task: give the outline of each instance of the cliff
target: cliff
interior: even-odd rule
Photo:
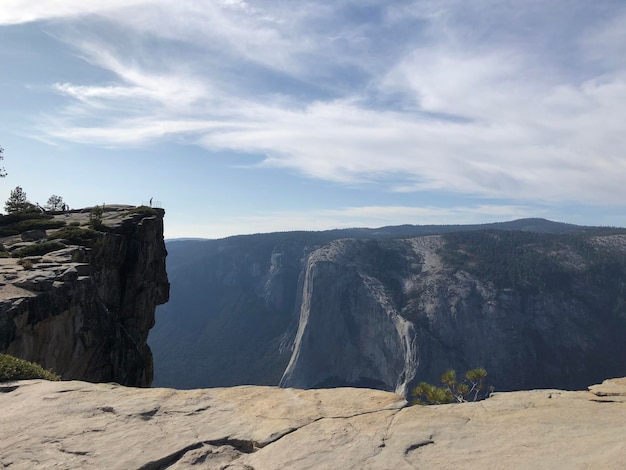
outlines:
[[[168,263],[172,284],[172,300],[157,310],[158,321],[149,341],[157,359],[155,385],[182,388],[259,384],[306,388],[338,386],[363,386],[405,394],[421,380],[436,384],[444,371],[452,367],[460,372],[479,366],[487,368],[490,384],[501,390],[544,388],[580,389],[609,377],[626,375],[626,286],[626,230],[573,226],[532,220],[504,224],[506,230],[440,227],[413,228],[413,236],[395,238],[393,227],[372,231],[347,231],[358,238],[336,239],[345,232],[296,232],[247,236],[212,241],[170,242]],[[398,228],[402,235],[412,235],[408,226]],[[441,234],[415,236],[439,230]]]
[[[300,302],[302,258],[308,242],[289,236],[278,238],[261,235],[252,237],[237,237],[218,242],[192,241],[168,242],[168,276],[172,285],[171,302],[158,308],[156,325],[150,333],[149,342],[155,356],[155,385],[177,388],[197,388],[246,384],[277,385],[290,358],[289,342],[297,328],[298,314],[296,307]]]
[[[151,386],[153,375],[153,358],[147,343],[148,332],[153,325],[156,305],[168,301],[169,285],[165,268],[166,251],[163,239],[163,209],[137,210],[130,206],[107,206],[102,216],[102,224],[96,232],[83,226],[89,221],[89,210],[58,213],[44,223],[57,228],[30,231],[4,237],[0,241],[10,257],[0,258],[0,352],[38,363],[65,378],[99,382],[115,382],[126,385]]]
[[[287,387],[308,388],[351,385],[391,390],[403,395],[407,393],[407,383],[415,376],[417,365],[417,347],[414,325],[400,315],[393,298],[389,294],[389,280],[384,274],[385,270],[408,276],[419,274],[422,259],[409,249],[411,241],[371,241],[339,240],[313,252],[307,259],[299,325],[292,356],[279,385]]]
[[[559,238],[556,246],[552,236],[528,246],[531,237],[523,236],[521,244],[532,251],[533,268],[523,254],[510,253],[514,270],[522,269],[521,278],[510,281],[481,254],[477,260],[472,258],[472,245],[454,246],[439,235],[402,240],[338,240],[308,256],[299,326],[290,362],[281,381],[281,386],[308,388],[327,386],[367,385],[403,394],[418,381],[437,383],[442,373],[451,367],[463,371],[480,365],[490,372],[490,381],[499,390],[508,390],[553,387],[576,389],[611,376],[626,374],[626,346],[621,338],[626,331],[624,284],[626,235],[608,235],[586,238],[589,252],[565,238]],[[486,233],[480,242],[498,253],[498,248]],[[469,258],[455,264],[452,258],[460,249]],[[509,246],[495,258],[505,264]],[[517,234],[500,234],[502,239]]]
[[[615,379],[579,392],[545,390],[499,393],[483,402],[407,408],[405,400],[392,393],[366,389],[299,390],[252,386],[185,391],[166,389],[134,389],[112,384],[73,382],[24,381],[0,385],[0,466],[19,469],[42,468],[92,468],[125,469],[194,468],[239,470],[340,468],[345,469],[404,469],[427,468],[446,469],[525,468],[620,469],[626,467],[626,449],[623,433],[626,416],[626,379]]]

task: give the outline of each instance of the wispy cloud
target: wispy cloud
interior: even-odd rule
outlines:
[[[290,1],[215,1],[55,2],[57,8],[9,0],[0,12],[0,24],[53,20],[49,27],[93,66],[109,71],[117,78],[111,83],[53,83],[54,91],[71,99],[65,111],[41,125],[49,138],[116,145],[138,145],[156,139],[184,135],[211,151],[224,149],[264,156],[262,165],[286,168],[311,177],[346,183],[384,182],[391,191],[443,190],[469,195],[522,201],[620,203],[626,199],[626,134],[623,130],[623,111],[626,107],[625,5],[617,1],[586,2],[580,1],[529,2],[522,7],[506,2],[421,1],[388,3],[339,1],[332,4],[303,1],[295,9]],[[97,119],[97,124],[84,125],[86,115]],[[120,36],[109,34],[113,25]]]
[[[72,0],[58,0],[50,1],[30,0],[3,0],[0,12],[0,25],[18,24],[36,21],[55,19],[64,19],[93,14],[100,14],[110,11],[115,11],[129,6],[153,3],[156,2],[149,0],[112,0],[105,2],[94,0],[83,0],[79,2]]]

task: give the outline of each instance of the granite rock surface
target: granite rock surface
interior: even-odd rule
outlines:
[[[626,467],[626,442],[623,438],[626,420],[626,379],[613,379],[584,391],[539,390],[499,393],[483,402],[434,406],[408,406],[405,400],[392,392],[349,388],[305,390],[255,386],[189,390],[131,388],[118,385],[34,380],[0,384],[0,467],[15,469],[47,468],[172,469],[196,468],[241,470],[342,468],[347,469],[392,469],[585,468],[617,469]]]

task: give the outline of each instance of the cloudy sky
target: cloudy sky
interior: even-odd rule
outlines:
[[[141,204],[152,197],[166,209],[166,236],[216,238],[236,234],[284,230],[441,223],[475,223],[537,217],[582,224],[626,226],[626,3],[622,0],[317,0],[46,0],[2,0],[0,6],[0,143],[8,176],[0,181],[0,197],[3,202],[13,187],[22,186],[31,201],[43,204],[55,193],[75,208],[105,203]]]

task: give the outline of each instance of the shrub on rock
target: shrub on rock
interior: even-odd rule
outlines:
[[[50,371],[44,369],[38,364],[21,359],[5,354],[0,354],[0,382],[7,381],[33,379],[43,379],[56,381],[60,380],[60,376]]]
[[[424,382],[419,383],[417,387],[412,391],[412,396],[414,397],[413,404],[427,405],[455,403],[460,403],[470,401],[478,401],[487,398],[493,389],[492,387],[487,388],[484,381],[488,373],[484,368],[480,367],[466,371],[462,381],[457,380],[455,369],[450,369],[443,374],[441,378],[442,387],[438,387]]]

